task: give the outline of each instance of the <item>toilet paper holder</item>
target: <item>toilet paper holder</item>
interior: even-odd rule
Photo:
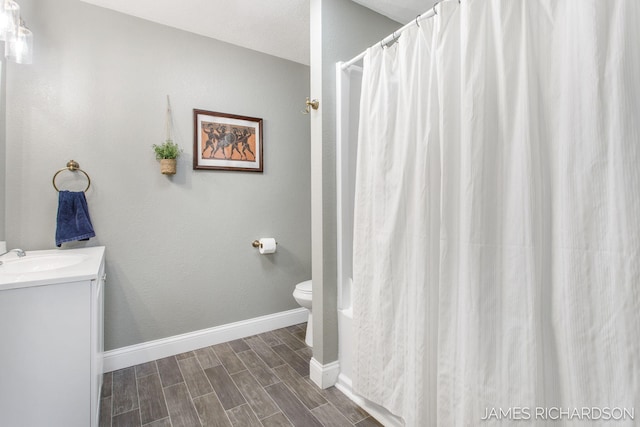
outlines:
[[[252,243],[252,245],[254,248],[258,248],[262,247],[262,243],[258,240],[254,240]],[[279,243],[275,242],[277,246],[277,244]]]

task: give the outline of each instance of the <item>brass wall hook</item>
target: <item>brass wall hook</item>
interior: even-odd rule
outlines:
[[[301,111],[304,114],[309,114],[311,110],[311,109],[316,110],[319,108],[319,102],[317,99],[311,100],[308,96],[306,99],[305,105],[306,105],[305,109]]]

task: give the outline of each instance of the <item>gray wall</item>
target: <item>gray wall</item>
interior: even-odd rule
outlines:
[[[6,67],[4,57],[0,61],[0,241],[5,241],[5,193],[6,159],[6,75]]]
[[[321,103],[320,111],[312,116],[312,203],[313,253],[312,268],[314,300],[314,358],[324,364],[334,361],[338,356],[337,302],[336,175],[335,163],[336,155],[335,85],[335,62],[348,60],[399,28],[401,24],[376,13],[349,0],[311,0],[311,92],[313,97],[320,97]]]
[[[299,113],[309,90],[309,67],[89,5],[76,0],[21,0],[36,41],[34,64],[29,67],[9,66],[7,76],[6,182],[6,231],[8,244],[30,250],[54,247],[57,195],[51,185],[52,174],[74,158],[93,179],[87,198],[97,237],[86,244],[107,246],[107,274],[105,328],[107,350],[299,307],[291,295],[296,283],[311,277],[310,172],[309,117]],[[264,173],[192,171],[193,108],[264,118]],[[150,145],[164,141],[165,95],[171,95],[177,143],[185,149],[175,177],[162,176]],[[250,243],[258,237],[275,237],[279,244],[275,256],[260,256]],[[85,182],[67,171],[59,184],[67,188],[82,187]]]

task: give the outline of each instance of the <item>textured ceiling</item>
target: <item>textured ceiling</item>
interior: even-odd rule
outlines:
[[[202,35],[304,64],[309,65],[309,0],[157,0],[82,0],[89,3],[183,30]]]
[[[81,0],[89,3],[183,30],[202,35],[261,52],[304,64],[309,66],[309,0],[148,0]],[[399,22],[406,23],[433,5],[436,0],[353,0],[358,3]]]
[[[416,18],[416,16],[425,12],[435,4],[439,0],[356,0],[353,1],[403,24],[407,23],[411,20]]]

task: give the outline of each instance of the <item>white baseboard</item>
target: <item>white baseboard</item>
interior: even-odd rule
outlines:
[[[340,366],[338,361],[336,361],[323,365],[314,358],[311,358],[310,365],[310,379],[321,388],[324,389],[331,387],[336,383],[340,370]]]
[[[272,314],[170,337],[138,344],[104,352],[104,372],[109,372],[170,356],[229,341],[242,338],[264,332],[306,322],[309,312],[305,307]]]
[[[394,415],[384,408],[374,403],[367,400],[353,392],[351,379],[341,374],[340,374],[335,385],[340,391],[366,411],[386,427],[405,427],[404,421],[400,418]]]

